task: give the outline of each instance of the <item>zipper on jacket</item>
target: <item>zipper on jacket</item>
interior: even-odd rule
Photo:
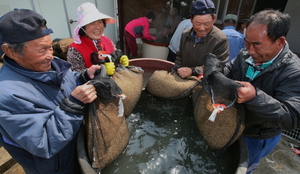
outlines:
[[[55,168],[56,172],[60,172],[60,162],[59,151],[55,157],[56,159],[56,164]]]
[[[66,97],[68,96],[65,94],[65,91],[63,87],[62,86],[62,85],[59,87],[61,91],[65,98]]]

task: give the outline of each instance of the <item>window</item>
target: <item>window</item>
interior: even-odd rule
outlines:
[[[214,2],[216,9],[217,19],[216,23],[218,24],[222,24],[222,21],[225,15],[226,15],[228,4],[228,0],[211,0]]]

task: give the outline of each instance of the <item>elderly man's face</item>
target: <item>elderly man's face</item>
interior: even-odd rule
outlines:
[[[16,55],[11,57],[13,59],[20,65],[23,67],[36,72],[44,72],[50,70],[51,66],[51,61],[53,58],[52,40],[49,34],[45,36],[31,41],[29,41],[24,45],[23,50],[23,55],[17,54]]]
[[[265,63],[275,57],[284,45],[285,43],[285,38],[283,37],[278,38],[275,42],[272,42],[270,38],[267,35],[267,25],[263,24],[258,24],[252,23],[254,24],[250,24],[246,30],[245,41],[246,48],[249,50],[249,53],[257,64]]]
[[[204,37],[206,35],[211,31],[214,23],[216,19],[217,18],[213,19],[211,15],[212,14],[207,14],[203,15],[195,15],[193,19],[191,19],[191,21],[193,25],[193,30],[195,31],[198,38]]]

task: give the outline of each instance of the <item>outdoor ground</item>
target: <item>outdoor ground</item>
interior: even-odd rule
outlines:
[[[256,171],[255,171],[251,174],[300,174],[300,156],[296,155],[291,149],[292,146],[296,147],[300,147],[300,144],[287,138],[283,137],[279,143],[273,151],[269,155],[262,159]],[[292,143],[293,145],[290,144]]]

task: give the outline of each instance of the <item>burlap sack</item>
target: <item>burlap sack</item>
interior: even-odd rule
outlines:
[[[127,145],[129,140],[130,135],[127,124],[126,119],[123,112],[122,101],[120,96],[124,94],[116,82],[107,75],[105,66],[101,65],[100,73],[95,76],[89,83],[93,85],[96,89],[98,98],[94,101],[88,105],[88,111],[85,115],[86,136],[87,152],[91,165],[96,171],[100,171],[112,163],[121,154]]]
[[[196,76],[192,76],[188,79],[184,79],[178,76],[177,73],[169,72],[165,70],[156,70],[151,76],[146,86],[146,90],[151,94],[158,97],[169,99],[177,99],[185,97],[190,95],[192,90],[195,86],[199,84],[198,80]]]
[[[92,167],[98,171],[100,171],[112,163],[123,151],[127,145],[129,140],[130,136],[125,116],[129,116],[136,104],[140,97],[142,89],[143,75],[143,70],[138,67],[130,66],[126,69],[124,66],[120,65],[116,70],[115,74],[111,78],[128,98],[122,100],[124,108],[124,116],[119,117],[119,99],[115,98],[111,100],[104,99],[98,99],[91,104],[90,105],[89,112],[86,121],[86,127],[87,146],[88,156],[91,162]]]
[[[129,116],[136,105],[140,97],[142,89],[143,81],[143,71],[141,68],[133,66],[128,66],[130,67],[126,68],[123,66],[119,66],[116,70],[115,74],[111,77],[118,85],[122,90],[124,93],[128,98],[124,100],[123,99],[124,109],[124,116],[127,117]]]
[[[244,110],[241,104],[235,103],[236,96],[236,92],[237,88],[241,87],[242,85],[233,80],[228,78],[222,73],[224,68],[225,64],[219,60],[216,56],[212,54],[208,54],[204,59],[204,77],[202,80],[202,88],[195,88],[194,92],[192,95],[193,104],[194,108],[194,117],[198,128],[204,139],[208,145],[214,152],[216,156],[221,156],[224,150],[230,145],[237,140],[242,133],[244,129]],[[214,108],[213,104],[223,105],[220,110]],[[209,120],[212,113],[217,113],[215,119]],[[221,111],[218,114],[217,111]]]
[[[89,105],[89,115],[85,118],[86,124],[86,130],[87,152],[90,161],[93,168],[100,171],[115,161],[118,157],[123,152],[127,145],[129,140],[130,135],[126,121],[124,116],[120,117],[118,115],[118,105],[119,99],[114,99],[106,105],[97,100]]]
[[[54,40],[52,44],[53,48],[53,55],[65,60],[67,60],[67,56],[68,46],[75,40],[72,38],[67,38],[63,39],[60,39]]]
[[[194,108],[194,118],[197,126],[201,134],[209,147],[215,152],[216,156],[220,156],[225,149],[230,145],[236,141],[242,133],[244,129],[243,118],[244,112],[243,114],[243,109],[240,104],[236,104],[233,106],[217,114],[214,123],[207,118],[209,118],[214,109],[211,101],[211,97],[204,88],[196,90],[192,95]]]

